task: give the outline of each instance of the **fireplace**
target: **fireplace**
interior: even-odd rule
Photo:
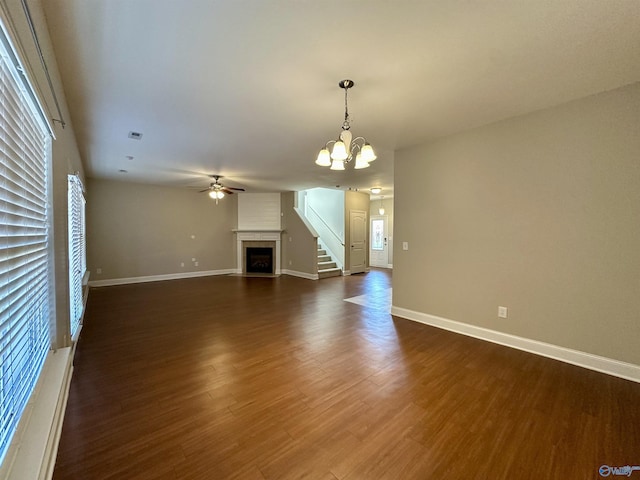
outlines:
[[[253,273],[272,274],[274,273],[273,251],[273,247],[253,247],[247,246],[245,254],[245,272],[249,274]]]
[[[280,232],[237,232],[238,240],[238,268],[237,272],[244,275],[267,275],[269,276],[280,275]]]
[[[273,276],[281,274],[281,231],[257,231],[235,230],[237,241],[237,273],[241,274]],[[251,250],[249,257],[257,257],[249,263],[247,258],[249,249]],[[265,264],[268,260],[267,255],[270,255],[270,266],[268,268]],[[267,248],[270,252],[263,250]],[[250,267],[250,263],[255,264]]]

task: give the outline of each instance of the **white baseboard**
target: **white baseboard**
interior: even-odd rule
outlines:
[[[496,331],[447,319],[424,313],[398,307],[392,305],[391,314],[403,318],[465,335],[539,355],[614,376],[640,383],[640,366],[580,351]]]
[[[392,264],[388,263],[390,264],[379,265],[375,265],[371,264],[370,267],[377,268],[391,269],[393,268],[393,264]]]
[[[216,270],[168,274],[148,276],[121,278],[89,281],[89,287],[99,287],[120,285],[170,280],[193,278],[200,277],[218,275],[225,275],[237,273],[237,269],[226,269],[222,270]]]
[[[301,272],[293,270],[284,269],[280,272],[283,274],[298,277],[307,279],[312,280],[316,280],[320,279],[318,274],[314,274],[303,272]]]
[[[73,368],[73,351],[71,347],[65,347],[49,353],[35,389],[23,414],[0,472],[0,479],[47,480],[52,479],[67,401]]]

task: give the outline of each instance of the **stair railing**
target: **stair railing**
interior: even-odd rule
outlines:
[[[310,222],[318,234],[323,246],[332,257],[339,268],[343,269],[344,265],[344,256],[345,244],[341,238],[311,206],[307,204],[307,217]]]

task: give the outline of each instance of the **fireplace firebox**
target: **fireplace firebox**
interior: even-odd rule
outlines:
[[[246,247],[246,262],[245,269],[246,273],[253,273],[272,274],[274,273],[273,248],[269,247]]]

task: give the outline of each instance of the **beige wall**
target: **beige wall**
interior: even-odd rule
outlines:
[[[394,306],[404,308],[640,365],[640,83],[627,87],[445,138],[427,145],[399,151],[395,162],[395,209]],[[497,305],[509,307],[509,319],[497,318]],[[409,242],[409,251],[402,251],[402,241]]]
[[[87,232],[88,266],[93,281],[160,275],[235,269],[236,265],[234,229],[237,223],[237,195],[228,195],[217,204],[204,193],[200,194],[192,190],[93,179],[89,181],[87,207]],[[191,259],[196,258],[197,267]],[[98,268],[102,270],[101,274],[96,273]]]
[[[282,222],[283,233],[282,240],[282,250],[283,260],[281,268],[287,270],[313,275],[317,274],[317,241],[305,224],[294,210],[294,204],[295,192],[287,192],[281,194],[281,203],[283,215]]]

